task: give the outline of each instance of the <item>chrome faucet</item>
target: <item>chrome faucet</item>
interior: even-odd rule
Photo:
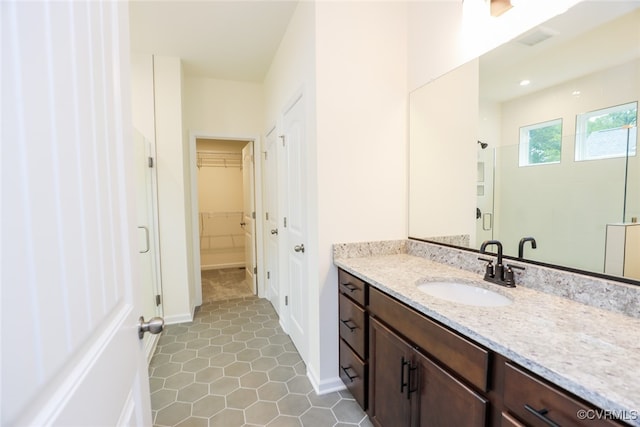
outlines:
[[[487,263],[485,271],[484,280],[503,286],[510,287],[515,287],[515,276],[513,269],[515,268],[524,270],[523,267],[508,264],[503,266],[503,248],[502,243],[497,240],[489,240],[483,242],[480,247],[480,253],[486,253],[486,247],[492,245],[497,245],[497,258],[495,268],[493,264],[493,260],[480,257],[477,259],[488,262]]]

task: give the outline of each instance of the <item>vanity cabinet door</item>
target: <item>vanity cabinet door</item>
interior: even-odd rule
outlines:
[[[413,392],[416,396],[413,426],[422,427],[448,427],[452,426],[481,427],[487,426],[488,401],[437,365],[427,357],[416,351],[412,368],[413,377],[410,382],[417,385]]]
[[[410,417],[411,401],[407,398],[408,388],[408,365],[412,352],[411,347],[403,340],[375,319],[371,319],[369,326],[370,336],[369,343],[370,347],[369,358],[369,417],[374,426],[381,427],[406,427],[410,425]]]
[[[370,401],[369,418],[375,426],[384,427],[408,426],[415,427],[449,427],[453,426],[484,427],[487,422],[487,400],[452,376],[377,320],[373,318],[370,323]]]

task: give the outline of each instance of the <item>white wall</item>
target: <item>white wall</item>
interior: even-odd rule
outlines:
[[[131,60],[132,110],[132,118],[133,126],[149,141],[155,141],[154,93],[153,78],[153,55],[132,53],[130,56]]]
[[[165,322],[170,323],[181,322],[190,320],[194,309],[194,295],[190,285],[193,280],[189,266],[190,250],[186,233],[190,221],[188,206],[189,197],[185,189],[185,182],[188,175],[185,169],[182,130],[182,72],[180,59],[173,57],[154,56],[155,110],[158,189],[159,223],[161,258],[161,267]]]
[[[311,330],[316,339],[311,342],[309,363],[319,384],[338,376],[338,326],[337,269],[332,263],[332,244],[342,242],[399,239],[407,237],[407,51],[407,5],[401,2],[321,2],[317,4],[316,55],[317,126],[318,252],[314,282],[318,285],[312,289]]]
[[[264,105],[263,84],[248,82],[241,82],[186,76],[184,80],[184,96],[183,100],[184,110],[183,116],[185,129],[187,134],[194,131],[219,137],[226,136],[244,137],[261,135],[263,129]]]

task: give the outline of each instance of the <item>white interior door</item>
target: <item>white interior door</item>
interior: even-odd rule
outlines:
[[[146,318],[151,318],[157,316],[162,316],[161,279],[159,261],[157,226],[156,184],[154,174],[154,163],[155,157],[152,145],[140,132],[134,130],[133,138],[134,150],[134,167],[136,175],[137,227],[138,234],[137,244],[138,262],[140,266],[138,284],[141,290],[141,314]],[[150,360],[159,335],[147,334],[144,337],[144,346],[147,359]]]
[[[277,139],[275,129],[266,136],[265,150],[263,160],[263,204],[265,212],[264,242],[265,264],[265,270],[264,279],[266,284],[265,289],[265,297],[270,300],[276,312],[280,315],[281,311],[279,272],[279,258],[278,239],[279,235],[278,222],[278,196],[277,185],[278,187]]]
[[[283,119],[286,186],[286,213],[285,217],[286,225],[283,229],[286,233],[285,255],[287,265],[288,285],[288,332],[301,355],[303,360],[307,360],[308,297],[307,274],[307,255],[305,255],[307,205],[306,201],[305,134],[303,100],[301,96],[285,113]]]
[[[255,202],[254,195],[255,191],[254,184],[254,170],[253,141],[249,141],[242,150],[242,154],[243,164],[242,168],[243,178],[243,218],[242,222],[244,231],[245,246],[245,263],[246,279],[250,285],[255,295],[256,291],[256,277],[255,273],[256,269],[255,230]]]
[[[137,284],[135,187],[128,73],[128,4],[119,2],[35,2],[5,1],[1,2],[2,66],[2,296],[1,425],[51,425],[82,426],[151,425],[148,377],[143,348],[137,334],[137,321],[141,311]]]

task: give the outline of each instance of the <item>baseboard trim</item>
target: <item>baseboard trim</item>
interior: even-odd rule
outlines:
[[[223,269],[234,268],[242,268],[246,267],[244,262],[239,262],[241,263],[232,263],[220,264],[206,265],[202,265],[201,268],[202,271],[209,270]]]
[[[189,313],[185,313],[187,314],[182,314],[167,316],[164,317],[165,323],[165,325],[178,324],[180,323],[191,322],[193,321],[193,316]]]
[[[145,350],[147,361],[147,365],[149,365],[154,354],[156,348],[158,344],[160,336],[160,334],[156,334],[154,335],[150,335],[151,339],[147,342],[145,346]]]
[[[321,395],[346,389],[345,385],[342,381],[339,376],[321,381],[320,381],[313,375],[311,370],[307,369],[307,376],[311,383],[313,387],[316,394]]]

